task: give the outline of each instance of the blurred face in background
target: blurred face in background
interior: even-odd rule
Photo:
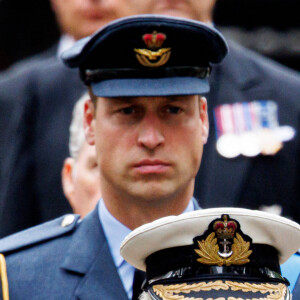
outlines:
[[[131,0],[60,0],[50,0],[62,32],[70,35],[77,40],[86,36],[90,35],[110,21],[122,17],[134,14],[134,6],[130,5]],[[138,0],[142,2],[145,0]]]
[[[98,166],[96,160],[96,151],[94,146],[91,146],[84,142],[76,159],[70,157],[65,160],[62,172],[62,180],[64,193],[72,208],[74,213],[78,214],[83,217],[92,210],[94,209],[101,196],[99,173]]]
[[[62,32],[70,35],[77,40],[86,36],[90,35],[109,22],[119,18],[135,14],[164,14],[179,17],[183,17],[198,20],[204,22],[212,22],[212,15],[216,0],[51,0],[52,6],[55,13]]]
[[[131,3],[135,8],[138,14],[146,13],[153,14],[164,14],[173,16],[178,17],[182,17],[196,20],[204,22],[212,22],[213,9],[215,5],[216,0],[130,0]]]

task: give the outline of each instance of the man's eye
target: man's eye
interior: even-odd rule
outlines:
[[[177,114],[181,112],[183,110],[179,107],[173,106],[171,106],[167,108],[167,112],[171,114]]]
[[[132,114],[136,112],[136,109],[133,107],[126,107],[124,108],[123,108],[119,111],[123,114],[128,115]]]

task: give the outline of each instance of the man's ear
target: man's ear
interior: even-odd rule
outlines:
[[[64,162],[61,174],[62,180],[62,185],[65,197],[67,198],[71,205],[72,207],[72,203],[71,202],[73,198],[74,192],[74,177],[73,175],[74,171],[74,167],[75,161],[73,158],[69,157],[65,159]]]
[[[200,113],[200,118],[202,122],[202,140],[203,144],[206,144],[207,142],[208,137],[209,133],[209,124],[207,106],[207,101],[205,97],[200,97],[199,105]]]
[[[86,140],[89,145],[95,145],[95,107],[93,102],[91,101],[93,100],[88,100],[85,102],[84,109],[84,129]]]

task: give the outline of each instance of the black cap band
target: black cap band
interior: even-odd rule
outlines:
[[[132,69],[128,68],[116,69],[109,69],[81,70],[81,75],[82,79],[87,85],[92,82],[96,82],[106,80],[121,78],[131,79],[138,78],[157,78],[180,77],[195,77],[203,79],[209,77],[211,71],[211,67],[200,67],[184,66],[179,67],[170,67],[159,69]]]
[[[210,274],[212,266],[207,265],[197,262],[197,256],[194,250],[196,245],[193,245],[164,249],[150,255],[146,260],[146,265],[147,279],[149,280],[162,274],[182,268],[190,268],[191,272],[206,274]],[[273,247],[268,245],[256,244],[252,244],[251,248],[253,252],[250,257],[250,262],[242,266],[244,271],[245,268],[252,269],[266,268],[277,273],[281,274],[280,267],[278,260],[278,251]],[[230,270],[230,266],[222,269],[229,273]],[[237,270],[239,267],[242,270],[241,266],[234,266],[233,270]]]

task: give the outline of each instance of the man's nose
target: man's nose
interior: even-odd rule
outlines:
[[[149,113],[147,114],[146,114],[141,122],[139,130],[138,141],[138,145],[142,147],[146,148],[150,150],[153,150],[163,144],[165,139],[164,136],[163,131],[162,120],[157,116],[153,113]]]

